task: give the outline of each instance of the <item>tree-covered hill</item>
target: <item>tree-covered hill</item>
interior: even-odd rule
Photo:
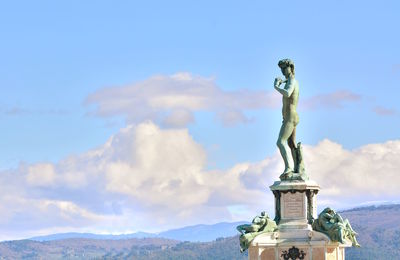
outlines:
[[[125,259],[230,259],[247,259],[247,254],[240,254],[238,236],[219,238],[210,242],[184,242],[176,240],[157,238],[138,238],[115,240],[93,239],[67,239],[41,242],[29,240],[9,241],[0,243],[0,259]],[[346,259],[357,260],[375,260],[400,259],[400,205],[386,205],[386,206],[358,208],[341,212],[342,216],[349,219],[355,229],[359,234],[358,239],[362,247],[346,249]]]
[[[358,239],[359,243],[363,246],[360,249],[352,248],[346,250],[346,259],[360,259],[364,260],[387,259],[400,259],[400,205],[384,205],[377,207],[373,206],[349,210],[342,212],[342,216],[349,219],[355,231],[359,234]]]

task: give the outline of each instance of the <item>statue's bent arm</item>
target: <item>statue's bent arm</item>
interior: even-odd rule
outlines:
[[[293,92],[295,88],[295,84],[294,81],[289,79],[286,83],[286,84],[284,88],[280,88],[276,85],[274,86],[276,90],[282,94],[283,96],[287,98],[290,97]]]

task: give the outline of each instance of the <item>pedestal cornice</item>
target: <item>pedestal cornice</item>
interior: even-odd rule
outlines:
[[[280,191],[284,193],[287,192],[294,192],[296,191],[303,192],[307,190],[313,190],[318,192],[320,189],[320,187],[315,181],[309,180],[305,181],[275,181],[273,185],[269,186],[272,191]]]

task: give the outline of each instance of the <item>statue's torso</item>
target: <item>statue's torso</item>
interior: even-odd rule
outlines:
[[[291,122],[297,125],[299,121],[299,117],[296,110],[297,108],[299,93],[299,86],[297,80],[293,79],[290,80],[292,81],[294,85],[294,89],[292,93],[289,97],[284,97],[283,95],[283,106],[282,110],[283,120],[289,122]],[[285,88],[286,89],[288,88],[289,84],[290,83],[286,83]]]

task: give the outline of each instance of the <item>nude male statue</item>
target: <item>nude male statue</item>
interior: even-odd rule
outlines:
[[[295,77],[294,63],[289,59],[284,59],[279,61],[278,65],[286,79],[284,81],[279,78],[275,78],[274,87],[283,97],[283,105],[282,112],[283,120],[278,139],[277,144],[285,164],[285,169],[283,173],[280,177],[281,179],[285,179],[294,172],[299,172],[298,166],[299,162],[297,147],[295,139],[296,135],[296,127],[299,122],[299,117],[296,110],[298,102],[299,92],[299,85]],[[285,83],[284,87],[280,88],[281,83]]]

